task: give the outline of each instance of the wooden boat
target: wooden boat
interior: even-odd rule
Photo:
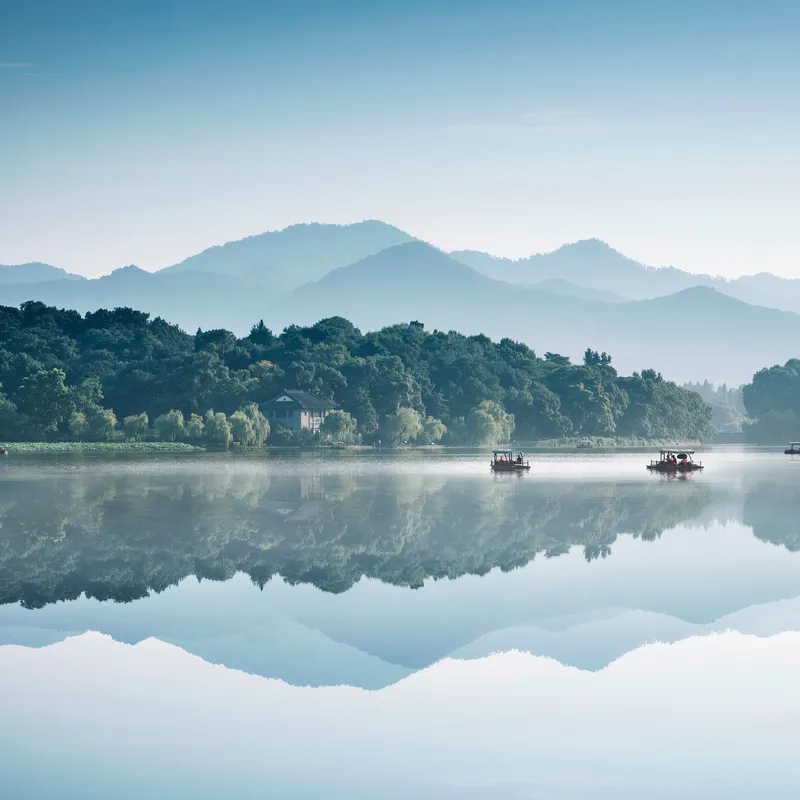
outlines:
[[[490,467],[492,471],[499,472],[515,472],[530,470],[530,463],[523,460],[523,455],[520,451],[515,458],[513,450],[494,450],[492,454],[494,458],[490,462]]]
[[[800,442],[790,442],[788,448],[784,452],[785,454],[794,455],[800,455]]]
[[[649,470],[667,473],[685,473],[702,470],[703,466],[701,462],[693,461],[694,451],[682,450],[661,450],[657,460],[653,460],[645,467]]]

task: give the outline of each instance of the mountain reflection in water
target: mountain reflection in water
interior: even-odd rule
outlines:
[[[536,457],[529,476],[492,478],[475,458],[275,459],[206,456],[168,459],[18,459],[0,466],[0,778],[4,798],[256,797],[401,798],[706,798],[796,797],[800,650],[798,474],[792,463],[768,454],[711,452],[703,475],[676,481],[645,474],[640,457]]]
[[[423,469],[396,461],[316,461],[290,466],[250,459],[75,463],[9,470],[0,485],[0,642],[41,646],[93,629],[122,641],[135,643],[154,636],[213,662],[301,685],[349,684],[371,689],[389,685],[448,656],[470,659],[516,648],[595,671],[649,640],[669,641],[729,629],[762,635],[800,628],[794,548],[798,545],[793,515],[794,471],[763,456],[756,470],[724,461],[700,480],[667,481],[613,462],[625,479],[614,481],[590,459],[561,473],[498,479],[445,462]]]
[[[341,686],[309,689],[213,666],[174,647],[152,639],[130,647],[93,633],[41,649],[0,647],[3,723],[0,729],[0,766],[6,798],[143,798],[320,798],[481,798],[521,798],[633,800],[795,798],[800,788],[795,751],[800,734],[800,698],[796,677],[800,668],[800,634],[788,633],[766,639],[728,633],[642,648],[597,673],[585,673],[527,654],[505,653],[477,661],[445,660],[378,693]]]

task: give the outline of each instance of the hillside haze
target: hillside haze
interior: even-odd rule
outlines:
[[[663,267],[648,266],[629,258],[599,239],[588,239],[565,245],[552,252],[536,254],[516,260],[496,257],[480,251],[452,251],[451,256],[488,276],[519,284],[536,284],[556,280],[597,292],[604,292],[630,300],[650,299],[674,293],[696,286],[706,286],[745,302],[796,312],[800,298],[800,280],[784,278],[766,273],[760,273],[731,280],[702,274],[693,274],[671,266]]]
[[[628,299],[642,299],[676,292],[693,285],[706,284],[713,280],[709,276],[695,275],[673,268],[653,268],[632,260],[599,239],[587,239],[563,246],[552,252],[535,254],[526,258],[515,260],[493,257],[488,254],[474,251],[458,251],[451,253],[453,257],[492,277],[520,284],[529,284],[558,279],[591,289],[612,292]]]
[[[166,269],[162,272],[208,272],[245,278],[260,285],[267,285],[274,291],[285,291],[306,282],[318,279],[332,269],[349,264],[392,246],[411,241],[413,237],[395,227],[379,221],[371,220],[349,225],[335,225],[314,223],[293,225],[282,230],[269,232],[209,248]]]
[[[31,262],[17,265],[0,265],[0,286],[5,285],[34,284],[52,281],[66,280],[77,281],[85,280],[82,276],[70,273],[63,269],[39,262]]]

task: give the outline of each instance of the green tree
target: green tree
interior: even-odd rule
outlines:
[[[252,446],[255,438],[254,427],[251,419],[242,410],[238,410],[230,416],[229,421],[232,436],[234,441],[243,446]]]
[[[202,417],[197,414],[192,413],[185,424],[185,433],[188,439],[195,441],[203,440],[205,431]]]
[[[494,419],[485,409],[477,408],[471,411],[466,419],[466,425],[467,435],[470,441],[475,444],[492,444],[500,442],[505,442],[505,438],[498,434],[498,428]]]
[[[420,413],[413,408],[401,407],[394,413],[386,416],[381,427],[381,431],[384,438],[391,443],[407,442],[415,439],[423,432],[423,425]]]
[[[205,434],[206,440],[213,444],[227,449],[230,445],[232,438],[231,427],[226,416],[223,412],[214,412],[213,409],[207,412],[205,418]]]
[[[70,415],[68,423],[68,427],[71,437],[77,441],[82,441],[89,429],[89,423],[85,413],[81,411],[73,411]]]
[[[252,402],[243,406],[241,410],[250,421],[252,429],[252,442],[253,446],[260,447],[265,444],[270,434],[270,423],[260,410],[257,404]]]
[[[514,430],[515,425],[514,416],[506,412],[500,404],[494,401],[484,401],[471,411],[466,420],[468,433],[473,442],[477,444],[496,443],[505,443],[509,441]]]
[[[24,427],[24,423],[14,403],[10,401],[4,393],[0,390],[0,438],[5,440],[10,439],[17,438]]]
[[[100,408],[104,398],[102,390],[102,386],[98,377],[94,376],[84,380],[78,385],[70,387],[70,394],[74,408],[78,411],[85,413],[89,418],[96,410]]]
[[[49,370],[41,370],[23,380],[18,392],[18,409],[27,416],[34,431],[45,437],[50,433],[56,431],[61,423],[66,420],[74,407],[70,391],[66,385],[66,373],[57,367]]]
[[[183,437],[184,433],[184,418],[181,411],[174,409],[154,419],[153,426],[156,433],[160,441],[168,441],[173,442]]]
[[[798,410],[798,397],[800,397],[800,359],[791,359],[783,365],[777,365],[761,370],[755,374],[751,383],[743,387],[742,392],[744,404],[749,415],[756,418],[768,412],[778,412]]]
[[[124,418],[122,424],[123,429],[127,438],[137,442],[145,439],[149,430],[149,418],[146,412],[134,415],[130,415]]]
[[[117,419],[112,409],[99,408],[89,419],[89,432],[92,439],[99,441],[109,441],[113,439],[116,431]]]
[[[357,420],[352,415],[345,411],[339,410],[328,412],[321,426],[320,431],[323,436],[330,441],[338,442],[342,442],[346,444],[353,444],[357,442],[358,438],[357,428],[358,428]]]
[[[349,390],[343,403],[344,409],[358,421],[358,434],[368,440],[378,432],[378,416],[374,405],[367,390],[363,385]]]
[[[422,421],[423,430],[420,438],[426,443],[436,443],[442,440],[447,432],[447,428],[441,420],[428,416]]]
[[[270,345],[273,341],[273,335],[271,330],[265,326],[263,320],[261,320],[256,325],[252,326],[250,333],[247,338],[254,344],[265,346]]]

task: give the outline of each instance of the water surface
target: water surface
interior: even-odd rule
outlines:
[[[744,797],[796,797],[800,784],[792,753],[800,742],[800,691],[795,687],[800,658],[800,528],[797,524],[800,462],[773,452],[721,449],[702,454],[705,472],[675,479],[646,473],[644,454],[537,454],[530,474],[491,476],[485,455],[382,455],[29,457],[8,458],[0,469],[0,676],[0,770],[11,797],[221,797],[271,794],[280,797]]]

